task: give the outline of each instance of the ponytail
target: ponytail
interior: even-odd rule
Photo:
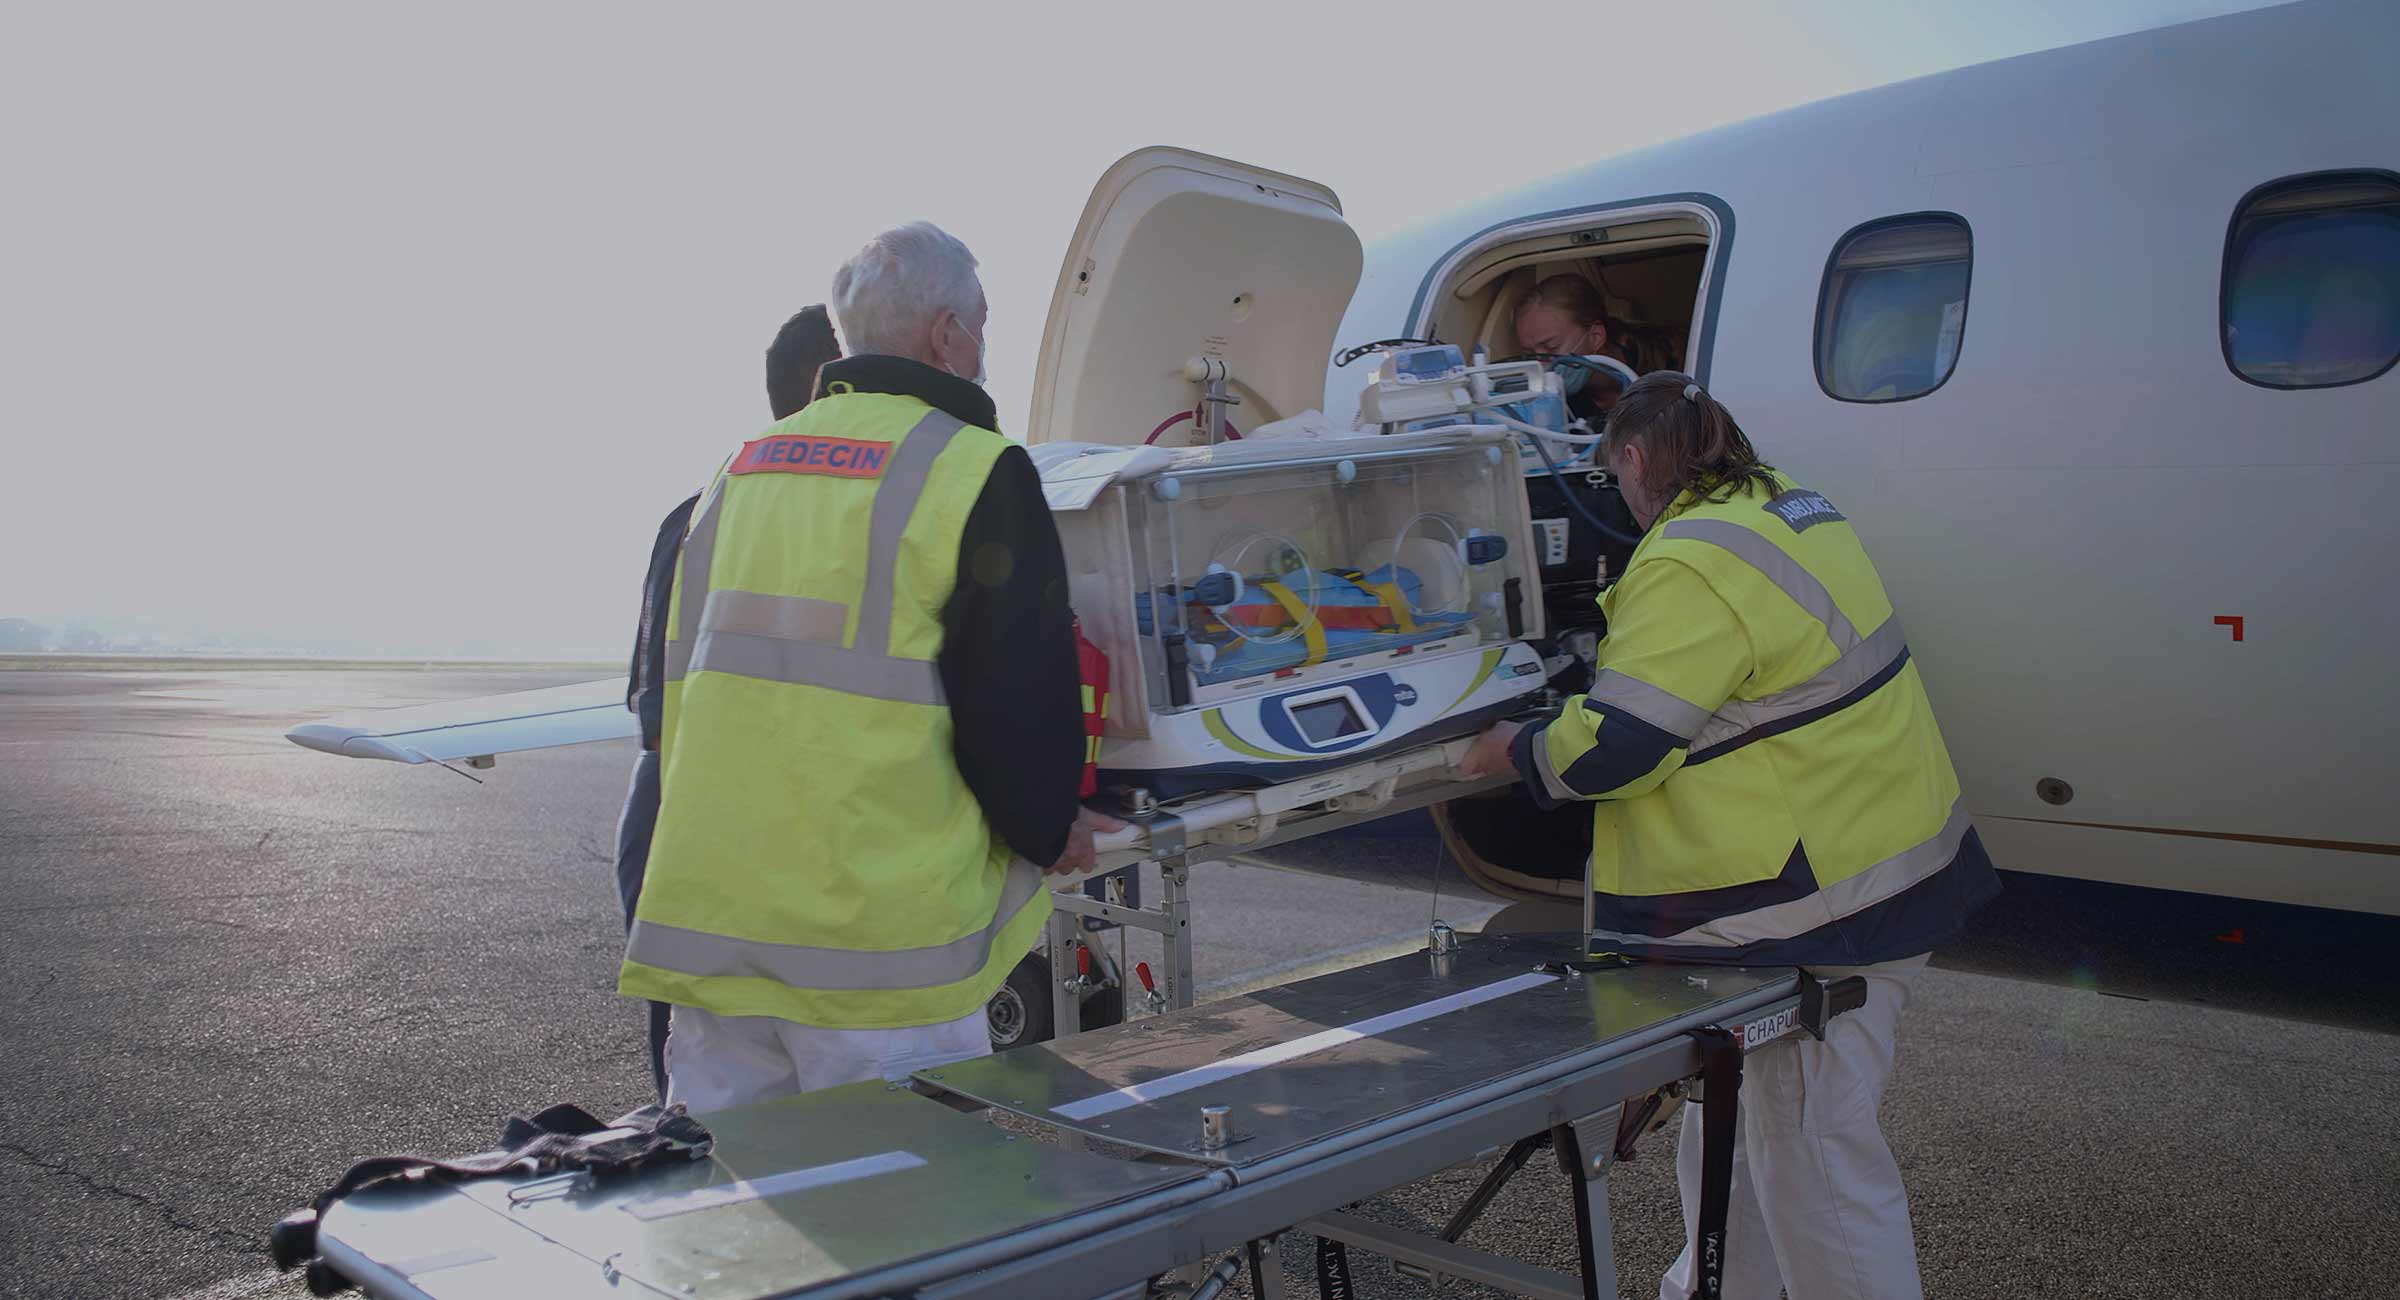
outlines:
[[[1776,489],[1770,468],[1763,463],[1731,412],[1687,374],[1663,370],[1643,376],[1619,398],[1605,425],[1607,446],[1635,445],[1644,449],[1647,481],[1643,486],[1663,501],[1671,501],[1687,491],[1710,503],[1721,503],[1755,485],[1771,496]]]

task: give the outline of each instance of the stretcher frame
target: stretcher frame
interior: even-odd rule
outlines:
[[[1120,810],[1132,825],[1098,838],[1104,897],[1054,889],[1044,948],[1050,974],[1055,1039],[1082,1032],[1080,1004],[1090,985],[1075,960],[1075,946],[1091,939],[1086,920],[1160,935],[1164,959],[1153,1011],[1182,1010],[1195,1004],[1196,980],[1188,870],[1195,864],[1229,859],[1513,785],[1515,774],[1463,780],[1453,774],[1473,739],[1464,737],[1436,744],[1414,747],[1304,780],[1248,792],[1219,792],[1161,805]],[[1146,865],[1159,868],[1162,895],[1155,907],[1130,904],[1117,872]],[[1124,987],[1129,1012],[1136,990]],[[1119,970],[1121,984],[1132,972]]]
[[[1616,1266],[1607,1192],[1628,1106],[1659,1098],[1703,1070],[1705,1039],[1751,1051],[1794,1032],[1820,1032],[1827,1001],[1801,971],[1646,967],[1643,976],[1652,992],[1681,979],[1696,989],[1650,1019],[1620,1014],[1599,1041],[1537,1061],[1497,1069],[1512,1018],[1437,1014],[1395,1030],[1345,1040],[1423,1060],[1426,1050],[1464,1053],[1446,1082],[1469,1083],[1355,1123],[1295,1119],[1248,1155],[1208,1147],[1205,1119],[1181,1162],[1153,1154],[1134,1163],[1172,1166],[1119,1199],[1002,1235],[986,1236],[800,1287],[741,1294],[851,1300],[903,1295],[922,1300],[1002,1300],[1036,1294],[1135,1300],[1164,1275],[1229,1277],[1237,1264],[1260,1300],[1290,1296],[1277,1243],[1297,1230],[1385,1255],[1416,1276],[1470,1279],[1522,1296],[1570,1300],[1615,1294]],[[1566,1169],[1579,1246],[1576,1276],[1458,1245],[1459,1234],[1545,1139]],[[1541,990],[1554,997],[1589,997],[1595,1009],[1616,996],[1610,971],[1572,968],[1581,935],[1468,940],[1455,954],[1419,953],[1237,999],[1255,1015],[1315,990],[1318,1000],[1457,972],[1442,966],[1496,945],[1517,970],[1525,954],[1561,957]],[[1031,1077],[1085,1080],[1140,1059],[1145,1025],[1131,1025],[917,1074],[916,1091],[966,1112]],[[1354,1203],[1479,1158],[1507,1153],[1440,1235],[1397,1230],[1345,1212]],[[1092,1097],[1047,1108],[1053,1136],[1095,1136],[1096,1115],[1129,1116],[1153,1136],[1134,1145],[1157,1153],[1156,1133],[1196,1111],[1206,1084],[1175,1091],[1173,1074],[1117,1091],[1144,1095],[1094,1111]],[[546,1240],[524,1242],[554,1272],[542,1289],[560,1297],[673,1295],[615,1267],[616,1258]],[[437,1300],[445,1288],[423,1285],[347,1242],[346,1202],[328,1213],[318,1244],[333,1269],[388,1300]],[[1186,1059],[1222,1034],[1247,1047],[1259,1036],[1225,1020],[1220,1002],[1201,1013],[1173,1013],[1151,1024],[1179,1032]],[[1260,1087],[1297,1088],[1305,1061],[1275,1061],[1250,1071]],[[1350,1079],[1348,1063],[1320,1060],[1318,1066]],[[886,1086],[869,1083],[832,1091],[877,1094]],[[1067,1146],[1059,1160],[1101,1161]],[[768,1171],[744,1164],[744,1178]]]

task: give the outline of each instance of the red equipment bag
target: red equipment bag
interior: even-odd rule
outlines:
[[[1082,635],[1080,620],[1076,619],[1073,625],[1081,687],[1081,704],[1086,740],[1084,767],[1079,794],[1087,799],[1097,790],[1097,763],[1103,730],[1110,702],[1109,679],[1109,662],[1106,654]]]

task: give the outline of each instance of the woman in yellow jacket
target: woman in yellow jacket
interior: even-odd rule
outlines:
[[[1763,464],[1730,413],[1685,375],[1661,371],[1634,384],[1610,413],[1603,453],[1644,535],[1621,579],[1601,600],[1609,627],[1592,687],[1546,724],[1495,726],[1467,757],[1470,772],[1517,771],[1543,806],[1595,800],[1591,878],[1594,944],[1638,957],[1728,964],[1805,966],[1825,977],[1866,976],[1867,1005],[1834,1020],[1823,1043],[1797,1037],[1763,1047],[1746,1063],[1729,1240],[1773,1245],[1729,1250],[1724,1300],[1916,1297],[1921,1295],[1905,1193],[1875,1113],[1890,1073],[1897,1020],[1927,956],[1998,890],[1896,615],[1853,529],[1834,504]],[[1678,1153],[1688,1246],[1661,1285],[1661,1296],[1690,1295],[1702,1126],[1688,1112]]]

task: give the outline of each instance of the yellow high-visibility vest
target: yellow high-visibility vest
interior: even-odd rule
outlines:
[[[745,445],[718,475],[693,518],[674,584],[667,641],[661,813],[618,987],[630,996],[834,1028],[894,1028],[944,1022],[975,1012],[1033,944],[1051,909],[1039,871],[1014,858],[990,828],[952,758],[953,727],[937,662],[965,524],[1007,440],[901,394],[835,391]]]
[[[1715,503],[1685,493],[1644,536],[1621,579],[1601,600],[1609,622],[1594,684],[1552,723],[1520,734],[1518,759],[1543,804],[1596,799],[1592,861],[1593,945],[1631,954],[1730,963],[1851,965],[1916,955],[1947,939],[1999,886],[1962,802],[1959,782],[1885,588],[1849,522],[1823,497],[1776,475],[1774,493],[1749,482]]]

